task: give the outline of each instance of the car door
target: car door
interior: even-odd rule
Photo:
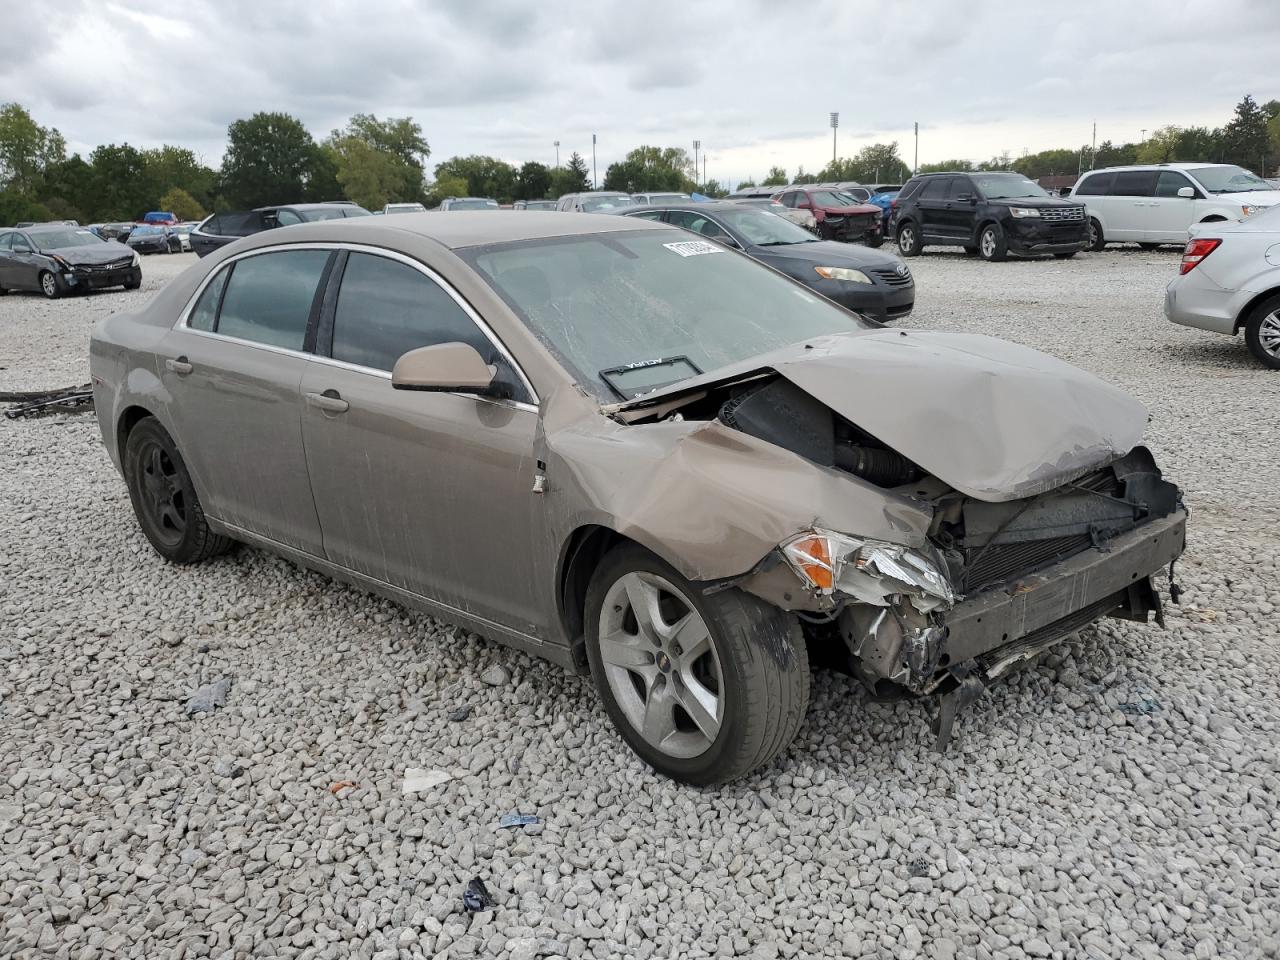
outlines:
[[[321,326],[316,356],[308,365],[301,384],[304,396],[303,435],[314,497],[328,560],[444,605],[534,636],[547,636],[545,577],[539,569],[543,526],[542,499],[536,492],[534,447],[539,415],[531,386],[463,300],[434,273],[416,261],[386,252],[350,251],[339,268]],[[469,342],[496,368],[500,397],[394,390],[390,380],[396,359],[411,349],[446,342]]]
[[[279,544],[317,556],[323,555],[322,539],[311,492],[302,442],[302,403],[299,389],[314,333],[324,281],[336,252],[325,248],[292,248],[257,252],[239,257],[213,273],[203,286],[192,308],[165,337],[157,351],[158,372],[170,397],[175,439],[193,475],[206,512],[219,520]]]
[[[1148,213],[1147,240],[1153,242],[1186,243],[1188,237],[1189,226],[1195,221],[1196,196],[1203,196],[1183,173],[1175,170],[1158,171],[1154,193]],[[1194,192],[1192,197],[1179,196],[1178,191],[1183,188],[1191,188]]]
[[[1154,195],[1157,171],[1122,170],[1117,172],[1110,191],[1112,210],[1105,233],[1107,240],[1120,241],[1148,242],[1153,226]]]
[[[943,215],[943,228],[947,237],[967,242],[974,236],[976,225],[974,221],[978,202],[981,196],[976,186],[970,178],[965,176],[955,176],[950,179]]]
[[[947,206],[951,182],[954,177],[930,177],[925,183],[918,197],[917,204],[922,234],[933,239],[949,239],[946,223]]]
[[[9,231],[0,234],[0,288],[16,288],[17,284],[10,280],[10,275],[13,270],[13,255],[11,245],[15,232]]]

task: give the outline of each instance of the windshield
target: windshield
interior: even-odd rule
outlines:
[[[397,214],[404,213],[425,212],[425,208],[422,204],[416,203],[410,203],[408,204],[395,204],[387,205],[384,211],[387,214]]]
[[[554,210],[556,207],[556,201],[528,201],[526,205],[526,210]]]
[[[481,199],[468,199],[466,200],[454,200],[450,201],[448,210],[456,210],[496,209],[498,206],[497,201]]]
[[[304,222],[318,222],[357,216],[368,216],[369,212],[360,207],[343,205],[339,207],[325,207],[292,211]]]
[[[1195,168],[1186,171],[1194,176],[1207,191],[1215,194],[1245,192],[1270,191],[1276,189],[1256,175],[1238,166],[1237,165]]]
[[[1015,174],[995,174],[991,175],[975,175],[973,179],[982,195],[987,199],[1046,197],[1050,196],[1045,190],[1028,178]]]
[[[593,212],[598,210],[613,209],[633,205],[634,201],[629,196],[623,195],[615,196],[594,196],[582,197],[579,202],[582,210],[586,212]]]
[[[156,225],[140,224],[133,227],[129,234],[132,236],[159,235],[166,233],[165,228]]]
[[[458,251],[503,297],[579,383],[605,401],[617,401],[619,394],[604,375],[622,368],[654,368],[644,390],[691,376],[690,368],[706,372],[812,337],[865,329],[870,325],[783,277],[716,244],[673,228],[603,233],[509,243]],[[681,363],[654,364],[683,357]]]
[[[743,235],[749,242],[756,245],[769,246],[816,242],[814,235],[779,215],[761,208],[744,208],[746,209],[717,211],[716,216]],[[781,210],[787,209],[779,204]]]
[[[858,205],[858,201],[846,194],[824,190],[817,190],[810,194],[811,200],[814,205],[826,207],[837,207]]]
[[[47,250],[53,250],[106,242],[87,229],[79,229],[70,228],[63,230],[49,230],[30,234],[31,239],[38,249]]]

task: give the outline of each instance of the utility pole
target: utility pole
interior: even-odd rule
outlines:
[[[593,156],[592,169],[592,186],[593,190],[596,189],[597,183],[596,145],[597,137],[593,132],[592,139],[592,152]]]
[[[1146,128],[1141,128],[1141,136],[1140,143],[1145,143]]]
[[[1096,141],[1097,125],[1095,120],[1093,124],[1093,129],[1091,151],[1091,161],[1090,168],[1091,170],[1095,168],[1096,160]]]
[[[560,145],[560,141],[556,140],[554,143],[556,158],[555,165],[557,169],[560,167],[559,152]]]
[[[830,120],[830,126],[833,132],[833,152],[832,163],[834,167],[837,160],[837,132],[839,116],[839,112],[830,112],[829,116]]]
[[[693,141],[694,155],[694,161],[693,168],[695,181],[697,180],[698,172],[698,157],[701,146],[701,141],[696,139]]]
[[[918,121],[914,123],[914,140],[915,142],[913,167],[912,174],[915,175],[918,171],[919,166],[918,161],[919,129]]]
[[[705,151],[702,156],[702,160],[703,174],[702,183],[705,190],[707,182],[706,167],[707,159]]]

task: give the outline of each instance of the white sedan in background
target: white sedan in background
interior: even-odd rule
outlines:
[[[1249,350],[1264,366],[1280,370],[1280,205],[1259,212],[1244,220],[1198,224],[1191,227],[1191,238],[1185,248],[1179,275],[1167,286],[1164,309],[1167,318],[1176,323],[1234,336],[1243,330]]]

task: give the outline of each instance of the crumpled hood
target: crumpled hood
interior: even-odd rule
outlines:
[[[52,249],[48,252],[57,254],[71,264],[92,265],[108,263],[130,257],[132,252],[128,247],[115,241],[109,241],[105,243],[96,243],[80,246]]]
[[[1128,452],[1141,441],[1147,409],[1134,398],[1077,367],[1030,348],[987,336],[958,333],[885,329],[819,338],[781,349],[725,371],[676,384],[614,408],[648,406],[654,399],[772,369],[871,435],[959,491],[982,500],[1000,502],[1023,498],[1060,485]]]

